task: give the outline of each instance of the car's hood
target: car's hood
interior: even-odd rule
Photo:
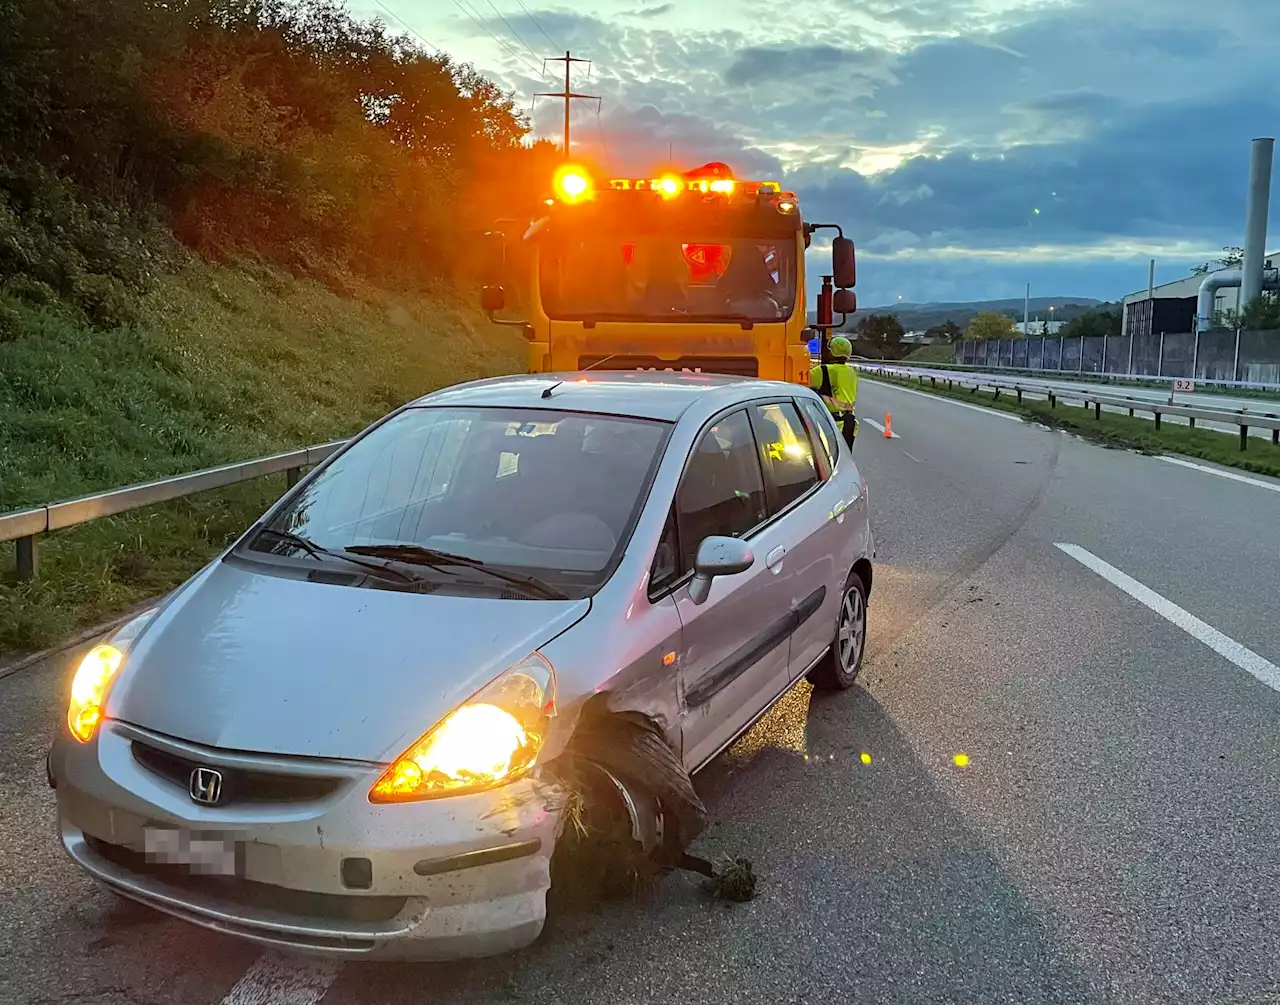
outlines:
[[[106,707],[107,716],[190,741],[222,749],[388,761],[499,673],[583,618],[590,601],[530,601],[416,594],[307,582],[217,562],[175,595],[138,637],[111,692]]]

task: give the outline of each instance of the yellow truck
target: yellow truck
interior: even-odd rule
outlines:
[[[482,305],[492,322],[520,327],[528,341],[528,373],[583,370],[670,370],[743,375],[808,384],[811,361],[810,337],[830,330],[834,315],[854,312],[855,248],[838,225],[804,222],[797,197],[775,181],[738,181],[724,164],[713,163],[682,174],[668,173],[655,178],[614,178],[598,181],[583,167],[567,163],[556,172],[543,215],[517,234],[511,227],[489,231]],[[831,246],[831,273],[823,276],[816,325],[808,324],[804,257],[816,231],[836,230]],[[522,264],[523,319],[498,318],[507,306],[507,271],[516,260]]]

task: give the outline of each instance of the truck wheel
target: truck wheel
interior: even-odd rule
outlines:
[[[809,672],[808,679],[814,687],[823,690],[845,690],[853,685],[859,673],[865,652],[867,629],[867,597],[865,584],[856,571],[851,571],[846,584],[837,621],[836,632],[830,650],[820,663]]]

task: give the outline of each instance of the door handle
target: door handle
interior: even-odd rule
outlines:
[[[767,555],[766,562],[768,568],[776,575],[780,570],[786,551],[785,547],[779,546],[774,549]]]

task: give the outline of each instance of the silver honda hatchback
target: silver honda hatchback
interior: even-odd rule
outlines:
[[[118,893],[194,923],[266,944],[333,956],[444,959],[495,954],[530,944],[542,932],[557,845],[582,832],[583,803],[611,791],[630,819],[626,835],[640,854],[670,865],[698,833],[703,811],[689,777],[747,729],[802,677],[831,690],[851,686],[862,662],[874,555],[865,482],[817,394],[796,385],[693,374],[587,373],[499,378],[448,388],[415,401],[374,424],[303,479],[218,559],[84,658],[73,678],[66,723],[49,756],[63,846],[77,865]]]

